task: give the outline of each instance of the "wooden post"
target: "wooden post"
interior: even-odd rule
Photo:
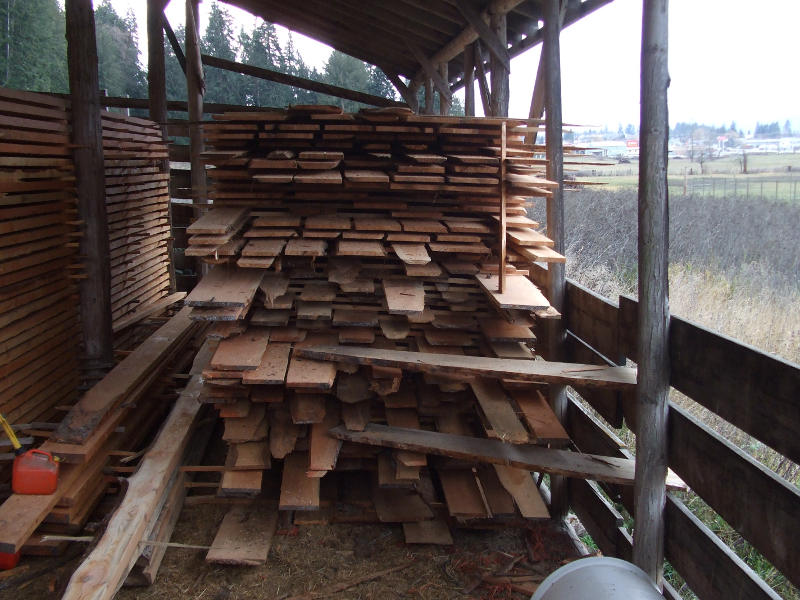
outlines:
[[[547,234],[554,242],[554,251],[564,254],[565,248],[563,185],[563,160],[560,52],[559,0],[546,0],[543,4],[545,27],[543,42],[543,53],[546,85],[545,98],[547,120],[546,124],[547,178],[560,184],[554,189],[552,195],[547,201]],[[549,301],[556,310],[564,312],[565,276],[564,265],[560,263],[548,263],[548,278]],[[564,324],[561,319],[547,320],[547,359],[556,361],[563,360],[563,349],[565,338]],[[551,513],[554,518],[564,518],[569,510],[568,488],[566,479],[562,477],[551,477]],[[564,386],[550,385],[549,400],[556,415],[562,423],[566,420],[568,403]]]
[[[429,78],[425,80],[425,103],[424,112],[429,115],[434,113],[434,91],[433,84],[432,80]]]
[[[500,212],[499,217],[500,247],[500,251],[498,279],[498,292],[502,294],[505,290],[506,237],[507,222],[506,221],[506,180],[507,138],[507,124],[504,120],[501,124],[501,144],[500,167]]]
[[[475,55],[473,46],[470,44],[465,47],[463,52],[464,66],[465,100],[465,116],[475,116],[474,74],[474,59]]]
[[[664,513],[666,497],[668,402],[670,369],[668,347],[669,312],[668,297],[668,201],[667,174],[668,113],[667,90],[669,84],[668,65],[668,0],[644,0],[641,61],[641,89],[640,164],[638,210],[638,356],[636,455],[634,506],[633,562],[647,573],[660,589],[663,581],[664,537]]]
[[[480,93],[484,114],[486,116],[493,116],[490,95],[484,67],[484,61],[480,43],[477,39],[473,44],[474,48],[475,65],[479,86]]]
[[[508,116],[509,96],[509,70],[504,63],[500,60],[492,53],[490,53],[491,81],[491,103],[493,116]],[[490,16],[490,26],[497,36],[501,44],[505,47],[507,42],[506,12],[493,12]]]
[[[445,116],[449,114],[451,99],[440,92],[439,94],[440,104],[439,110],[440,114]],[[448,63],[445,62],[439,65],[439,71],[444,79],[445,81],[449,81],[448,76]]]
[[[148,58],[148,90],[150,119],[161,125],[162,134],[165,138],[167,134],[167,101],[164,44],[164,34],[162,24],[163,16],[164,0],[148,0],[147,6]]]
[[[409,106],[415,113],[419,114],[420,110],[418,95],[419,86],[418,82],[412,80],[409,82],[408,87],[409,98],[408,100]]]
[[[199,217],[201,213],[199,204],[207,204],[206,174],[201,155],[204,149],[202,125],[204,85],[199,38],[198,22],[196,18],[199,0],[186,0],[186,52],[187,68],[186,72],[190,144],[191,178],[192,197],[195,217]]]
[[[86,276],[80,283],[80,306],[86,375],[90,378],[101,376],[114,364],[111,314],[109,241],[106,205],[98,69],[94,16],[91,0],[67,0],[65,4],[68,65],[72,110],[72,132],[79,217],[82,222],[80,248]]]

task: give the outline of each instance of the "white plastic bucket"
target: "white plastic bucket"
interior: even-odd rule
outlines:
[[[644,572],[633,564],[616,558],[604,557],[592,557],[575,561],[558,569],[547,577],[540,585],[530,600],[664,600],[661,595]]]

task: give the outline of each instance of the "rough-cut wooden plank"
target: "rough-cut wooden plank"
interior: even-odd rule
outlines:
[[[327,432],[340,423],[338,405],[334,402],[329,402],[322,422],[313,424],[311,428],[310,441],[310,452],[309,471],[322,472],[330,471],[335,468],[339,452],[342,444],[341,440],[331,437]]]
[[[210,363],[211,369],[236,371],[251,370],[258,368],[261,363],[268,344],[270,332],[268,328],[251,328],[244,333],[220,341],[216,351]]]
[[[247,217],[248,209],[236,207],[215,207],[192,224],[187,229],[187,235],[204,234],[223,234],[227,233],[243,224]]]
[[[367,365],[393,367],[442,375],[472,375],[504,379],[512,379],[536,382],[547,382],[615,388],[630,388],[636,385],[636,370],[624,367],[605,367],[538,360],[519,360],[377,349],[314,345],[295,350],[302,356],[315,359]]]
[[[504,319],[494,318],[492,319],[480,319],[479,323],[481,331],[487,340],[497,342],[533,342],[536,338],[528,326],[511,323]]]
[[[336,256],[386,257],[386,251],[382,244],[378,241],[362,240],[340,240],[337,245]]]
[[[363,431],[371,418],[371,402],[369,400],[350,404],[342,404],[341,408],[342,414],[342,418],[347,429],[357,431]]]
[[[230,508],[223,519],[206,557],[206,562],[223,564],[256,566],[265,564],[277,525],[278,515],[277,511],[258,502],[248,505],[235,505]]]
[[[262,355],[260,363],[255,369],[245,371],[242,376],[242,382],[246,384],[265,384],[274,385],[283,384],[285,380],[292,345],[284,343],[269,343]]]
[[[186,297],[186,292],[176,292],[168,296],[139,307],[133,312],[120,319],[115,320],[113,326],[114,334],[136,323],[160,312]]]
[[[399,259],[405,263],[411,265],[425,265],[429,263],[431,259],[428,254],[424,244],[404,243],[396,242],[392,244],[392,248]]]
[[[483,379],[478,379],[470,383],[471,388],[486,419],[492,428],[494,436],[503,441],[516,444],[523,444],[529,442],[529,435],[515,413],[510,399],[498,381]]]
[[[271,429],[269,438],[270,452],[273,458],[278,459],[282,459],[294,450],[297,438],[300,432],[300,427],[292,422],[289,411],[280,404],[278,407],[271,411],[269,416],[270,420]]]
[[[124,400],[131,400],[130,395],[136,390],[140,383],[160,367],[163,360],[185,336],[192,326],[189,316],[191,309],[183,308],[154,334],[148,338],[84,395],[65,417],[51,438],[51,440],[78,444],[86,441],[110,410]]]
[[[227,307],[245,307],[250,305],[257,289],[264,275],[263,271],[256,269],[228,269],[218,265],[205,275],[190,293],[186,300],[188,306],[212,308]]]
[[[242,257],[272,257],[279,256],[281,252],[286,244],[287,240],[278,238],[273,239],[251,239],[242,250]]]
[[[265,404],[254,404],[246,417],[238,418],[229,418],[225,419],[225,427],[223,435],[223,439],[231,443],[241,443],[251,441],[258,441],[266,438],[268,431],[268,424],[265,417],[266,413]]]
[[[549,404],[541,392],[537,390],[528,390],[514,389],[509,392],[519,408],[522,417],[532,432],[537,442],[558,446],[564,446],[568,444],[570,439],[562,424],[558,420]]]
[[[280,510],[318,510],[320,506],[320,478],[306,476],[309,464],[309,457],[307,453],[301,452],[293,452],[284,459],[283,471],[279,504]]]
[[[572,477],[586,478],[629,485],[633,485],[634,461],[625,459],[576,453],[533,446],[510,445],[500,441],[410,429],[403,429],[371,424],[362,432],[351,432],[340,426],[330,430],[331,435],[346,441],[440,455],[466,460],[513,466],[521,469],[541,471]]]
[[[489,514],[472,471],[464,469],[455,469],[453,470],[438,470],[437,472],[442,488],[450,515],[454,517],[467,518],[487,518]]]
[[[373,491],[373,499],[378,517],[381,522],[396,523],[425,521],[433,518],[434,514],[416,491],[393,488],[384,488],[376,487]]]
[[[526,277],[522,275],[508,275],[505,279],[505,287],[503,293],[498,292],[499,279],[497,275],[481,273],[475,276],[481,287],[486,293],[490,299],[498,308],[507,309],[539,310],[549,307],[550,303],[537,287]]]
[[[381,316],[379,320],[381,331],[386,338],[390,340],[399,340],[404,339],[410,334],[410,327],[408,319],[401,317],[385,317]]]
[[[325,397],[318,394],[306,394],[296,393],[290,401],[290,410],[293,424],[302,424],[319,423],[323,421],[326,412],[325,401]]]
[[[108,524],[102,537],[91,553],[73,574],[63,596],[70,599],[111,598],[121,586],[139,555],[141,549],[139,545],[164,493],[164,489],[179,463],[190,437],[201,405],[196,400],[203,382],[196,374],[179,398],[153,444],[143,458],[136,473],[130,477],[122,504],[118,507]]]
[[[325,256],[327,245],[326,240],[304,238],[302,239],[290,239],[286,245],[284,252],[285,256],[303,256],[318,257]]]
[[[224,472],[221,481],[218,494],[225,496],[253,497],[261,493],[263,477],[263,469],[261,470],[251,470],[229,471]]]
[[[523,517],[534,519],[545,519],[550,518],[549,512],[530,471],[500,464],[493,465],[500,482],[513,499]]]
[[[425,292],[424,287],[421,282],[416,281],[389,279],[383,280],[383,287],[389,313],[401,315],[419,315],[424,311],[425,305]]]

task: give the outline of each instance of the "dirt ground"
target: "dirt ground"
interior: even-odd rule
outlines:
[[[258,599],[279,600],[325,598],[356,600],[369,599],[413,598],[422,600],[471,598],[492,600],[529,598],[536,583],[563,563],[576,557],[574,547],[561,529],[550,521],[531,525],[530,530],[510,529],[482,530],[454,529],[454,546],[406,545],[400,525],[356,525],[348,524],[305,526],[280,532],[274,539],[267,564],[262,567],[235,567],[207,564],[203,550],[171,548],[167,551],[155,584],[146,588],[124,588],[117,596],[120,600],[185,598],[215,600]],[[25,569],[13,578],[0,578],[0,599],[29,600],[58,597],[57,592],[77,565],[79,556],[63,564],[64,559],[28,559],[24,561]],[[227,509],[218,505],[185,506],[172,538],[173,542],[209,546]],[[333,586],[397,567],[395,571],[335,593],[321,595]],[[484,578],[510,576],[512,581],[487,582]]]

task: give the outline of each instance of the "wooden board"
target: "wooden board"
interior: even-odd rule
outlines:
[[[186,231],[188,235],[203,234],[225,234],[244,223],[248,213],[247,208],[229,207],[215,207],[189,226]]]
[[[309,457],[307,453],[301,452],[293,452],[284,459],[279,506],[279,510],[318,510],[320,506],[320,479],[315,477],[308,477],[306,473],[309,465]]]
[[[504,379],[513,379],[536,382],[546,382],[625,389],[636,385],[636,370],[625,367],[608,367],[536,360],[519,360],[375,349],[315,345],[296,350],[301,355],[309,358],[359,364],[393,367],[442,375],[472,375]]]
[[[342,440],[378,446],[446,456],[466,460],[513,466],[522,469],[542,471],[554,474],[631,485],[634,477],[634,460],[578,453],[532,446],[512,445],[496,440],[491,440],[411,429],[394,428],[370,423],[363,432],[349,431],[341,426],[330,430],[330,434]]]
[[[256,566],[265,564],[277,526],[278,515],[277,511],[260,503],[254,503],[250,505],[232,505],[223,519],[206,557],[206,562],[222,564]]]
[[[210,270],[200,281],[190,293],[185,302],[188,306],[212,308],[227,307],[245,307],[250,305],[263,276],[263,272],[257,269],[229,269],[222,267],[217,267]]]
[[[303,256],[318,257],[325,256],[327,244],[326,240],[318,239],[301,238],[303,239],[292,239],[287,242],[284,252],[285,256]]]
[[[548,308],[551,304],[541,292],[528,278],[522,275],[505,275],[505,288],[503,293],[498,292],[499,279],[498,275],[481,273],[475,276],[481,287],[496,306],[503,309],[520,309],[534,311]]]
[[[424,244],[402,243],[396,242],[392,244],[392,248],[396,255],[405,263],[411,265],[426,265],[431,261]]]
[[[424,311],[425,305],[425,291],[422,283],[415,281],[387,279],[383,281],[383,287],[389,313],[400,315],[419,315]]]
[[[381,522],[396,523],[425,521],[433,518],[434,515],[430,508],[415,491],[392,488],[381,488],[376,486],[373,492],[373,499],[378,517]]]
[[[490,435],[504,441],[515,444],[523,444],[529,442],[529,436],[516,414],[509,398],[500,384],[496,381],[480,378],[470,383],[471,388],[485,417],[492,429]]]
[[[471,470],[460,469],[448,470],[439,469],[437,472],[447,504],[450,515],[459,518],[487,518],[489,514],[473,474]]]
[[[269,328],[256,328],[250,327],[246,332],[220,341],[216,351],[210,362],[211,369],[239,371],[257,369],[262,362],[262,358],[267,348],[270,332]]]
[[[550,519],[550,514],[535,482],[529,471],[505,465],[494,464],[493,467],[498,478],[503,486],[513,499],[523,517],[531,519]]]
[[[246,371],[242,374],[242,382],[246,384],[267,384],[272,385],[283,384],[285,380],[291,349],[290,344],[273,342],[267,345],[266,350],[262,355],[260,363],[255,369]]]
[[[521,416],[532,432],[535,439],[538,443],[544,443],[559,447],[567,446],[570,441],[569,436],[557,418],[543,394],[537,390],[530,390],[514,389],[509,392],[520,410]]]
[[[493,319],[480,319],[479,323],[481,331],[486,339],[493,342],[532,342],[536,339],[529,327],[511,323],[504,319],[495,318]]]
[[[386,251],[381,243],[377,241],[365,240],[340,240],[337,244],[336,256],[382,257],[386,256]]]
[[[310,437],[309,471],[320,472],[330,471],[335,468],[342,442],[328,434],[329,430],[340,423],[338,406],[333,402],[329,402],[325,414],[323,421],[312,425]]]
[[[453,539],[450,531],[446,523],[440,519],[434,519],[432,520],[408,523],[403,523],[403,530],[406,544],[423,544],[446,545],[453,545]]]

